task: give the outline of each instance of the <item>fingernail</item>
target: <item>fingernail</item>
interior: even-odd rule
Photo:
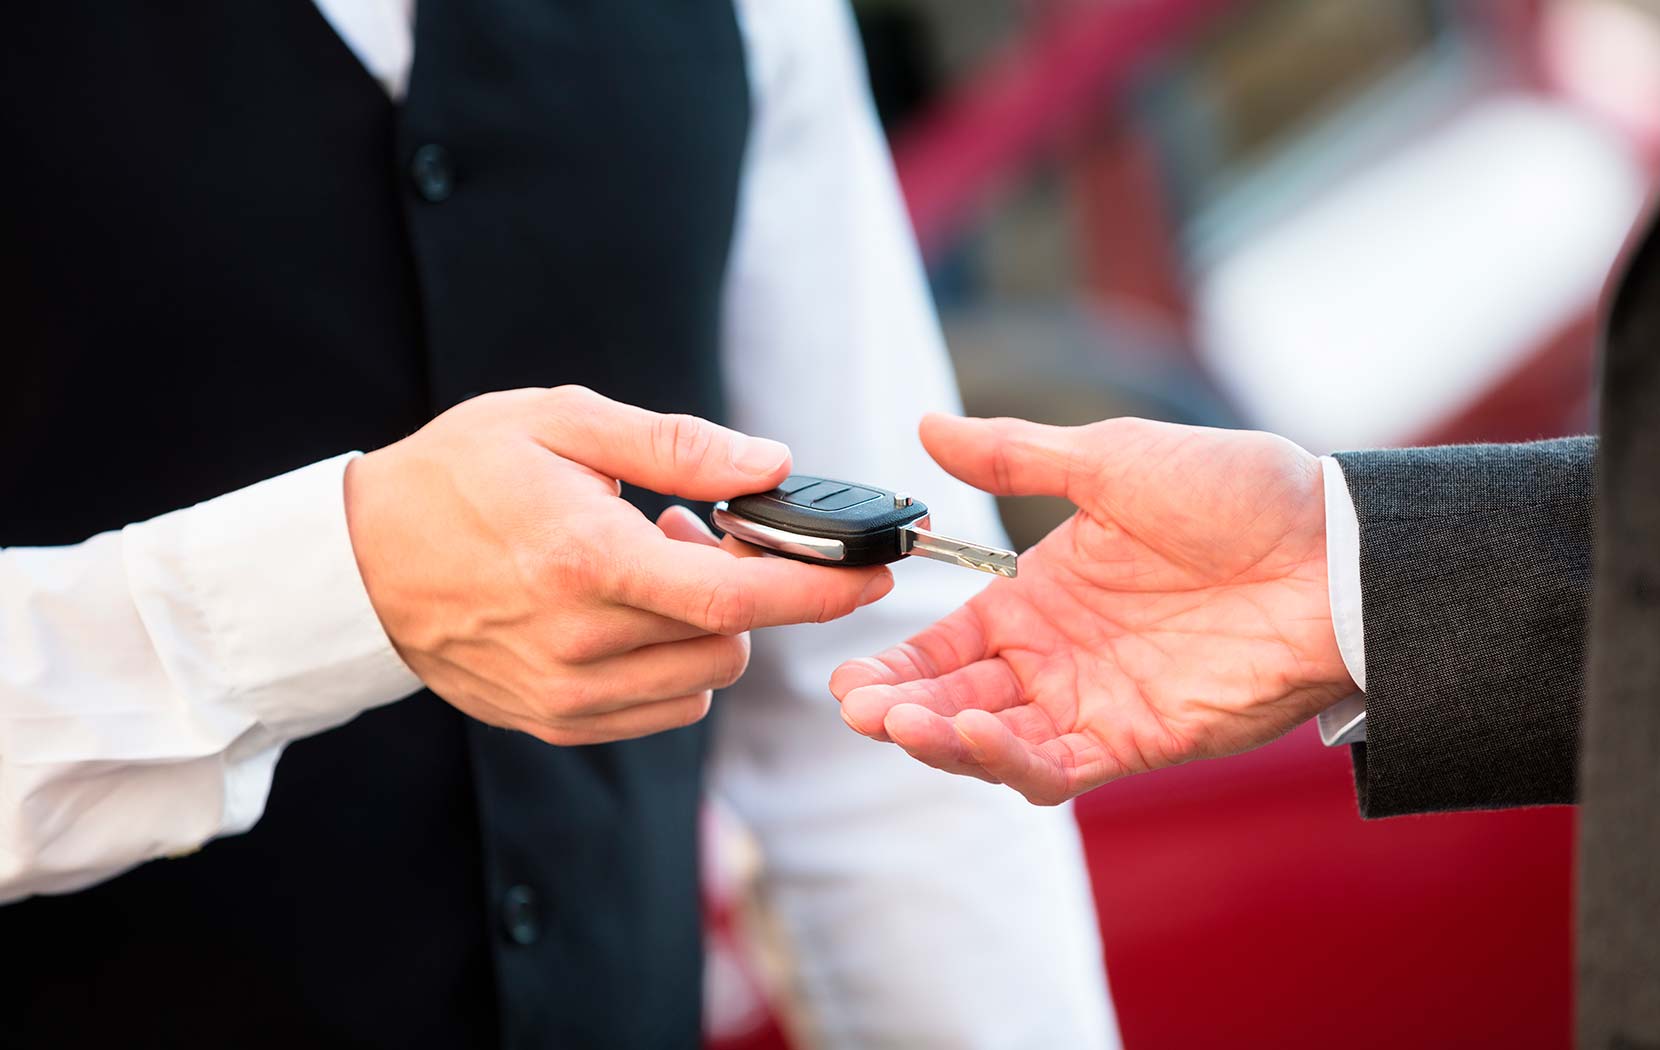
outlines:
[[[858,603],[860,607],[870,604],[884,597],[893,589],[894,579],[890,573],[882,573],[868,583],[862,592]]]
[[[786,462],[790,454],[788,447],[778,442],[769,439],[739,436],[732,443],[731,452],[733,465],[741,471],[758,476],[770,476]]]

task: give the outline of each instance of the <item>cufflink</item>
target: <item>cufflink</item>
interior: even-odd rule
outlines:
[[[1365,742],[1366,738],[1366,697],[1364,692],[1356,692],[1323,711],[1316,718],[1323,744],[1328,747]]]

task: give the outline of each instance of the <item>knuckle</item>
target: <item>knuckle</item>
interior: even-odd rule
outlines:
[[[600,396],[589,388],[576,384],[565,384],[548,389],[548,397],[557,406],[563,408],[576,408],[594,404]]]
[[[841,604],[830,598],[822,598],[812,617],[812,622],[819,623],[826,623],[838,618]]]
[[[514,574],[518,585],[526,595],[537,599],[564,591],[567,575],[567,570],[563,556],[558,552],[544,548],[528,545],[521,545],[510,551],[508,567]]]
[[[563,541],[563,529],[556,509],[554,514],[540,520],[510,520],[505,522],[500,540],[521,580],[532,585],[548,582],[558,582],[562,577],[570,545]]]
[[[550,684],[540,707],[544,717],[555,720],[582,717],[589,713],[602,699],[598,691],[591,682],[580,678],[572,679],[561,678]]]
[[[706,456],[714,439],[713,428],[703,420],[691,415],[675,413],[661,416],[654,422],[653,445],[659,459],[676,469],[688,469],[700,465]]]
[[[579,620],[559,633],[553,644],[553,655],[562,662],[568,664],[585,664],[608,655],[610,648],[609,632],[586,620]]]
[[[524,729],[529,735],[545,744],[552,746],[568,746],[577,741],[572,733],[564,727],[545,724],[537,724]]]
[[[897,659],[903,660],[918,677],[935,678],[940,676],[939,663],[922,647],[912,641],[901,644],[889,652],[896,654]]]
[[[540,425],[550,428],[556,446],[576,436],[589,434],[603,416],[607,399],[590,388],[581,385],[569,384],[546,389],[540,392],[540,398],[532,404],[530,415],[539,421]]]
[[[1014,484],[1014,471],[1008,447],[1000,444],[993,450],[991,462],[992,472],[997,491],[1002,492],[1012,491]]]
[[[568,604],[574,596],[606,592],[612,581],[615,571],[615,553],[604,550],[598,540],[585,534],[566,534],[547,544],[539,556],[538,576],[543,587],[553,590],[556,600]]]
[[[855,594],[830,592],[819,596],[817,607],[811,610],[811,622],[824,623],[838,619],[850,613],[855,607],[857,598]]]
[[[717,634],[732,635],[742,633],[750,628],[755,616],[757,604],[755,595],[736,581],[724,580],[713,587],[708,593],[701,621],[707,629]]]

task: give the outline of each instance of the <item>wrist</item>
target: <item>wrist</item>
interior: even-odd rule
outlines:
[[[347,465],[343,479],[343,494],[348,535],[356,565],[371,606],[393,647],[407,663],[409,656],[401,640],[387,563],[392,538],[385,524],[386,509],[382,494],[385,488],[383,480],[387,448],[353,458]]]
[[[1310,588],[1311,620],[1316,640],[1309,684],[1314,687],[1334,691],[1339,696],[1353,692],[1356,688],[1343,656],[1332,614],[1329,548],[1326,532],[1322,529],[1320,542],[1317,548],[1314,571],[1315,585]]]
[[[1286,622],[1287,629],[1294,630],[1296,662],[1282,687],[1284,695],[1295,697],[1311,717],[1357,691],[1341,646],[1333,613],[1330,545],[1325,472],[1322,461],[1309,455],[1306,474],[1301,486],[1302,517],[1309,524],[1301,567],[1295,574],[1298,610]]]

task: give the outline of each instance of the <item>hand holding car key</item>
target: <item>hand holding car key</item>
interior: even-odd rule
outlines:
[[[852,567],[890,563],[912,554],[1004,577],[1017,576],[1016,553],[931,533],[928,506],[907,495],[868,486],[805,475],[792,475],[773,490],[717,503],[712,514],[713,524],[727,534],[790,559]]]

